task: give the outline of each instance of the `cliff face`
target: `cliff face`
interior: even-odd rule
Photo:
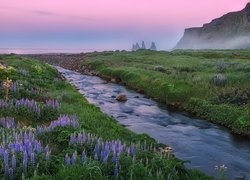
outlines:
[[[202,26],[204,27],[190,28],[186,29],[183,36],[174,49],[242,49],[240,48],[250,49],[250,3],[248,3],[244,9],[240,11],[236,12],[232,12],[225,15],[219,18],[213,20],[209,23]]]

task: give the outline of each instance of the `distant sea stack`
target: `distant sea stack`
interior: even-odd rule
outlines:
[[[142,45],[141,49],[146,49],[146,46],[144,41],[142,41]]]
[[[142,41],[142,45],[140,48],[139,43],[133,44],[132,47],[132,51],[136,51],[142,49],[144,50],[147,49],[144,41]],[[151,50],[156,51],[157,50],[155,42],[152,42],[151,47],[148,49]]]
[[[154,41],[153,43],[152,41],[151,45],[150,50],[156,51],[157,49]]]
[[[174,49],[250,49],[250,1],[243,10],[237,12],[233,12],[226,14],[219,18],[213,20],[209,23],[202,26],[204,27],[198,27],[185,29],[184,35],[183,36]]]

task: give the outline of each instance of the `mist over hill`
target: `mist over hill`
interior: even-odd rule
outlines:
[[[177,44],[174,49],[250,49],[250,1],[243,10],[236,12],[231,12],[222,16],[222,17],[213,20],[209,23],[205,24],[202,27],[186,28],[183,36]]]

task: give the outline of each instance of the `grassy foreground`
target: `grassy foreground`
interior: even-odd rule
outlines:
[[[198,179],[210,179],[202,173],[194,170],[187,170],[184,166],[184,162],[173,157],[171,152],[159,152],[160,145],[156,141],[144,134],[140,135],[134,133],[125,128],[112,119],[102,113],[99,108],[88,103],[70,84],[66,82],[54,68],[47,64],[43,64],[38,61],[12,55],[0,56],[0,130],[0,179],[82,179]],[[10,87],[6,88],[5,84],[8,77],[11,80]]]
[[[88,54],[88,61],[83,61],[83,65],[93,69],[102,76],[110,77],[123,82],[127,85],[140,91],[144,91],[149,96],[157,99],[175,108],[188,112],[197,116],[225,126],[229,128],[235,133],[250,137],[250,51],[183,51],[163,52],[145,51],[141,50],[136,52],[116,52],[94,53]]]

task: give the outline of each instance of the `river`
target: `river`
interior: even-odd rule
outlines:
[[[215,170],[215,166],[226,165],[227,169],[226,173],[230,179],[233,179],[245,176],[248,180],[250,177],[250,140],[246,138],[241,137],[231,134],[227,129],[204,120],[187,117],[181,113],[171,112],[163,105],[151,99],[145,98],[144,95],[140,94],[121,85],[109,83],[96,76],[83,75],[79,73],[61,68],[62,67],[56,67],[61,74],[73,85],[78,87],[80,93],[84,95],[90,103],[93,103],[100,107],[102,111],[112,117],[131,130],[137,133],[145,133],[157,140],[159,142],[169,145],[173,148],[175,156],[181,159],[190,161],[190,163],[186,163],[187,168],[196,168],[203,171],[209,175],[218,176],[219,172]],[[125,102],[119,102],[114,98],[120,94],[126,94],[129,99]]]

